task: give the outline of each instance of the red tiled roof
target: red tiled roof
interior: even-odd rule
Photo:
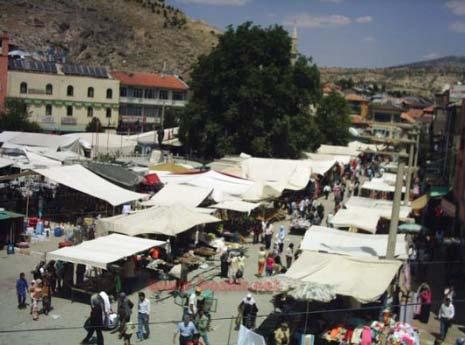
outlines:
[[[423,109],[424,112],[430,113],[434,112],[435,108],[435,105],[432,105]]]
[[[152,73],[140,72],[132,72],[112,71],[111,74],[115,79],[119,80],[122,85],[142,86],[147,87],[152,87],[169,89],[178,90],[187,90],[188,88],[187,84],[183,81],[177,77],[172,75],[164,75]]]
[[[414,119],[417,119],[423,116],[424,113],[423,110],[419,109],[412,108],[407,111],[407,114]]]
[[[401,113],[401,118],[405,120],[410,123],[414,123],[417,121],[411,116],[410,116],[408,112],[405,112]]]
[[[367,102],[367,99],[363,96],[355,94],[347,94],[345,97],[347,101],[352,101]]]

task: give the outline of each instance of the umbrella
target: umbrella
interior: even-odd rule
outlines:
[[[407,223],[400,225],[398,229],[402,232],[411,233],[418,233],[423,230],[427,230],[425,229],[427,228],[422,225],[413,223]]]

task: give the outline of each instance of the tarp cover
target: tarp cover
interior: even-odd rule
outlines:
[[[126,154],[132,154],[138,142],[132,140],[127,136],[120,135],[107,133],[81,132],[79,133],[72,133],[63,135],[62,137],[70,138],[79,140],[80,144],[85,147],[92,150],[92,155],[101,154],[113,154],[117,153]]]
[[[221,220],[208,214],[198,212],[193,208],[188,208],[182,205],[177,204],[169,206],[157,206],[130,214],[111,217],[98,220],[96,226],[96,232],[100,235],[104,235],[113,232],[121,233],[131,236],[135,236],[141,234],[160,234],[170,236],[174,236],[201,224],[220,222]]]
[[[303,250],[318,251],[358,257],[385,257],[387,248],[388,239],[388,235],[376,235],[362,234],[338,230],[330,228],[314,225],[307,230],[299,248]],[[396,244],[396,256],[403,259],[407,257],[407,253],[405,235],[398,234]]]
[[[293,279],[298,279],[304,282],[309,282],[319,284],[323,284],[332,286],[337,294],[345,296],[351,296],[362,303],[366,303],[378,300],[381,295],[385,292],[401,265],[401,261],[389,260],[371,259],[308,251],[303,251],[301,255],[293,264],[284,276]]]
[[[143,206],[151,206],[166,205],[181,204],[188,207],[195,207],[201,204],[212,192],[213,188],[206,188],[186,185],[178,184],[167,184],[150,199],[150,200],[143,202]]]
[[[361,152],[355,147],[330,145],[322,145],[318,148],[317,152],[318,154],[335,155],[340,155],[349,156],[354,158],[358,156]]]
[[[393,205],[393,201],[390,200],[374,199],[362,197],[354,196],[349,198],[345,204],[348,209],[356,207],[361,207],[373,209],[377,210],[381,216],[390,219]],[[400,218],[406,219],[410,213],[412,209],[410,206],[400,206]]]
[[[350,156],[344,155],[329,154],[311,153],[305,153],[306,156],[310,159],[314,161],[328,161],[335,160],[339,163],[344,165],[349,164],[352,158]]]
[[[14,161],[3,157],[0,157],[0,168],[2,168],[13,165],[14,163]]]
[[[20,132],[11,132],[5,131],[0,134],[0,142],[7,143],[24,146],[41,147],[46,147],[52,149],[56,151],[61,150],[68,150],[76,152],[80,152],[80,146],[79,141],[75,138],[64,136],[49,134],[40,133]]]
[[[395,186],[386,182],[383,178],[374,178],[370,181],[365,181],[362,186],[362,189],[372,190],[382,192],[394,192],[395,190]],[[402,192],[405,192],[405,186],[402,187]]]
[[[312,173],[310,165],[304,160],[271,159],[269,158],[258,158],[252,157],[241,162],[242,177],[252,181],[261,182],[276,183],[283,186],[285,189],[294,190],[300,190],[306,187],[310,179],[311,173]]]
[[[46,177],[51,180],[81,192],[105,201],[113,206],[117,206],[122,204],[131,202],[137,200],[146,198],[148,195],[133,192],[122,188],[111,183],[102,178],[80,165],[70,165],[68,166],[52,167],[44,169],[34,169],[35,172]]]
[[[111,235],[100,237],[96,239],[84,242],[76,246],[66,247],[47,253],[47,260],[58,260],[75,263],[88,265],[101,268],[106,270],[108,264],[117,261],[135,254],[149,249],[153,247],[164,245],[165,241],[159,241],[127,236],[119,234],[111,234]]]
[[[139,175],[134,172],[119,165],[113,164],[95,162],[91,161],[84,162],[85,167],[93,172],[98,175],[110,181],[130,188],[134,187],[142,181],[142,179]]]
[[[341,209],[332,217],[331,221],[332,225],[336,228],[349,228],[351,227],[356,228],[372,233],[376,233],[377,227],[380,217],[379,212],[374,211],[366,208],[352,208],[348,209]]]
[[[250,213],[253,209],[257,208],[260,205],[257,203],[252,203],[239,200],[228,200],[223,202],[209,206],[212,208],[229,210],[246,213]]]

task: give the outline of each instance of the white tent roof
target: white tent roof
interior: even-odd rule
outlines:
[[[344,155],[327,154],[313,153],[305,153],[306,156],[310,159],[314,161],[319,160],[324,161],[328,161],[335,160],[339,163],[344,165],[349,163],[352,158],[350,156]]]
[[[310,158],[310,159],[305,160],[309,165],[313,174],[325,175],[329,170],[335,166],[338,162],[336,159],[324,160],[315,160]]]
[[[293,160],[279,159],[259,158],[252,157],[241,162],[242,177],[253,181],[273,183],[284,186],[285,189],[294,190],[300,190],[306,187],[310,179],[311,173],[312,173],[310,165],[304,160]]]
[[[81,132],[79,133],[72,133],[63,135],[62,137],[71,138],[69,139],[79,140],[82,146],[88,148],[92,148],[94,154],[97,153],[112,153],[116,152],[127,153],[133,153],[136,146],[137,142],[132,140],[127,136],[107,133]]]
[[[7,158],[1,157],[0,158],[0,168],[3,168],[14,164],[15,162],[12,160]]]
[[[177,204],[169,206],[158,206],[126,215],[120,215],[107,218],[103,218],[97,221],[97,233],[101,235],[111,232],[115,232],[125,234],[131,236],[135,236],[141,234],[160,234],[170,236],[174,236],[192,228],[197,225],[211,223],[220,222],[221,220],[208,214],[201,213],[192,208],[188,208],[182,205]]]
[[[0,142],[26,146],[46,147],[55,150],[71,150],[79,153],[79,148],[80,146],[78,140],[72,137],[63,136],[50,134],[36,133],[24,132],[13,132],[5,131],[0,134]]]
[[[260,181],[254,183],[245,193],[241,195],[241,199],[253,202],[265,200],[279,197],[284,189],[284,186],[276,182],[266,182]]]
[[[122,188],[113,184],[102,178],[80,165],[70,165],[66,166],[52,167],[44,169],[34,169],[35,172],[46,177],[51,180],[71,188],[105,201],[114,206],[116,206],[137,200],[146,198],[148,195],[133,192]]]
[[[354,227],[372,233],[376,233],[377,227],[380,217],[379,213],[375,211],[369,209],[363,208],[351,208],[349,209],[341,209],[335,214],[331,220],[334,227],[337,228]]]
[[[393,201],[390,200],[374,199],[362,197],[354,196],[349,198],[345,204],[348,209],[356,207],[361,208],[359,207],[365,208],[374,209],[378,211],[381,216],[390,219],[393,205]],[[400,206],[400,218],[407,218],[411,211],[411,206]]]
[[[330,228],[314,225],[307,230],[299,248],[303,250],[317,251],[359,257],[385,257],[387,248],[388,239],[388,235],[370,235],[337,230]],[[396,256],[400,258],[407,258],[407,244],[405,240],[405,235],[398,234],[396,244]]]
[[[327,284],[334,288],[334,292],[340,295],[353,297],[363,303],[371,302],[376,300],[385,292],[401,265],[400,261],[383,260],[372,258],[362,258],[323,253],[308,251],[303,251],[300,257],[292,265],[285,275],[285,277],[311,283],[320,284]]]
[[[356,147],[331,145],[322,145],[318,148],[317,152],[318,154],[335,155],[343,155],[347,156],[356,157],[361,153]]]
[[[206,188],[186,185],[178,184],[167,184],[149,200],[143,203],[144,206],[168,205],[177,204],[181,204],[188,207],[195,207],[202,203],[212,192],[213,188]]]
[[[259,206],[259,204],[257,203],[252,203],[239,200],[228,200],[223,202],[209,206],[212,208],[230,210],[240,212],[249,213],[253,210]]]
[[[362,186],[362,189],[372,190],[382,192],[394,192],[395,190],[395,186],[387,183],[386,182],[383,178],[374,178],[370,181],[365,181]],[[405,186],[402,187],[402,192],[405,192]]]
[[[159,241],[127,236],[119,234],[111,234],[111,235],[100,237],[96,239],[84,242],[78,245],[70,247],[66,247],[47,253],[47,260],[59,260],[67,262],[78,263],[106,269],[108,264],[120,260],[124,258],[149,249],[153,247],[164,245],[165,241]]]

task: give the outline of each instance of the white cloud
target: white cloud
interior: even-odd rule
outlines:
[[[363,42],[371,43],[376,42],[376,39],[374,37],[370,36],[367,36],[363,38]]]
[[[369,16],[361,16],[363,17],[359,17],[355,19],[356,22],[360,24],[364,24],[369,23],[373,21],[373,17]]]
[[[343,2],[345,0],[320,0],[320,2],[333,3],[334,3],[338,4]]]
[[[242,6],[251,1],[249,0],[176,0],[179,2],[189,4],[198,4],[207,5],[226,6]]]
[[[460,15],[465,15],[465,0],[452,0],[446,2],[446,6],[450,11],[456,15],[462,16]]]
[[[457,21],[449,24],[449,30],[459,33],[465,33],[465,22],[461,21]]]
[[[336,27],[348,25],[352,23],[351,19],[345,16],[341,15],[331,15],[315,16],[308,14],[299,14],[299,15],[288,17],[285,19],[283,24],[287,26],[294,26],[306,28],[323,28]]]
[[[423,56],[423,59],[429,60],[434,59],[436,59],[440,57],[440,55],[439,54],[435,52],[430,52],[432,53],[429,53]]]

